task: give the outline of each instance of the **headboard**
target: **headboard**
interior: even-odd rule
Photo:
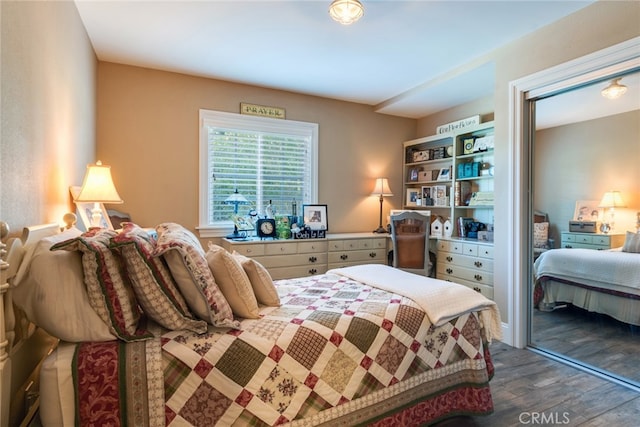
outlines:
[[[28,321],[21,311],[14,309],[11,293],[11,286],[27,248],[42,238],[60,233],[59,224],[50,224],[26,227],[20,238],[12,238],[3,243],[10,230],[6,223],[0,221],[0,426],[27,425],[34,415],[38,406],[38,375],[41,362],[57,344],[58,340]]]

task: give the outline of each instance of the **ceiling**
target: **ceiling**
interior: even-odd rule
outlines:
[[[478,1],[399,1],[361,0],[365,8],[363,19],[349,26],[342,26],[328,16],[330,0],[232,1],[211,0],[181,1],[75,0],[81,18],[99,60],[176,72],[372,105],[379,113],[418,118],[492,94],[494,90],[494,68],[490,55],[492,51],[590,4],[594,0],[580,1]]]

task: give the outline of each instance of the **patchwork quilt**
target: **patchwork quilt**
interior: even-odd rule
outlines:
[[[262,308],[260,319],[242,320],[240,330],[210,327],[206,333],[156,330],[156,338],[142,342],[126,343],[114,342],[77,344],[73,365],[76,390],[76,421],[81,425],[220,426],[243,425],[265,426],[278,425],[350,425],[366,423],[422,423],[454,414],[480,414],[492,412],[493,406],[488,384],[493,371],[481,317],[478,312],[465,313],[438,327],[433,326],[424,311],[411,299],[364,284],[341,275],[330,273],[307,278],[276,281],[282,303],[280,307]]]

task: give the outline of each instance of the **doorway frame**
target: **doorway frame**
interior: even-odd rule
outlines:
[[[530,289],[532,277],[531,219],[533,211],[531,190],[532,174],[531,166],[532,134],[531,124],[533,100],[588,84],[614,75],[621,74],[640,67],[640,36],[513,81],[509,83],[509,120],[508,171],[509,177],[507,205],[509,214],[507,227],[510,237],[507,249],[507,263],[509,283],[507,299],[513,322],[512,327],[505,331],[508,335],[504,339],[510,341],[514,347],[523,348],[529,344],[530,319],[532,307]]]

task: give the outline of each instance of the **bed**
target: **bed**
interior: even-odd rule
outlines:
[[[554,249],[544,252],[534,263],[535,284],[534,289],[534,305],[544,312],[569,303],[589,311],[608,315],[622,322],[634,325],[640,325],[640,252],[640,234],[627,232],[624,247],[600,251],[589,249]]]
[[[92,230],[83,234],[73,229],[60,232],[57,225],[28,228],[21,238],[8,241],[8,262],[2,264],[2,295],[6,307],[18,306],[24,317],[16,323],[14,310],[5,310],[2,331],[7,331],[0,353],[0,376],[2,387],[2,425],[16,425],[39,405],[40,419],[45,426],[74,425],[194,425],[198,426],[231,425],[426,425],[457,415],[485,415],[494,411],[489,383],[494,371],[488,344],[500,335],[500,316],[493,302],[463,286],[415,275],[382,265],[368,265],[331,270],[325,274],[272,282],[260,264],[212,245],[206,252],[189,231],[171,222],[147,231],[127,222],[122,231]],[[37,340],[43,359],[27,363],[19,359],[18,350],[29,340]],[[154,284],[144,283],[143,275],[152,276]],[[97,244],[105,244],[108,250],[96,249]]]

